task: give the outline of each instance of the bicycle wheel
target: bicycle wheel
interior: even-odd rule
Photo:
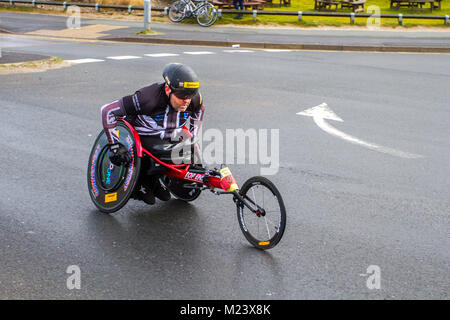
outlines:
[[[272,248],[281,240],[286,226],[286,210],[280,193],[273,183],[266,178],[257,176],[251,178],[246,181],[239,192],[250,204],[255,209],[259,209],[256,214],[241,203],[237,201],[237,214],[240,227],[246,238],[251,244],[257,248],[265,250]],[[265,211],[260,210],[261,208]]]
[[[215,22],[217,18],[217,11],[214,6],[210,3],[206,3],[200,7],[197,13],[197,20],[200,25],[204,27],[206,27],[210,26],[215,23]]]
[[[185,13],[186,3],[183,1],[177,1],[170,7],[169,11],[169,15],[168,13],[169,19],[173,22],[178,22],[182,21],[185,17]]]

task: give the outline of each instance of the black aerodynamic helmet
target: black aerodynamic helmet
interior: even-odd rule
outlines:
[[[173,93],[179,94],[187,96],[194,96],[198,91],[199,85],[199,81],[197,76],[195,72],[189,67],[180,63],[172,63],[165,66],[162,74],[164,79],[166,83],[171,89]]]

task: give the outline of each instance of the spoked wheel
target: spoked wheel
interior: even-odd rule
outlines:
[[[185,17],[185,13],[186,3],[182,1],[177,1],[170,7],[169,12],[169,19],[173,22],[178,22],[182,21]]]
[[[175,198],[188,202],[192,201],[198,198],[201,193],[201,190],[196,188],[189,188],[189,186],[193,187],[197,185],[196,183],[190,183],[186,181],[174,178],[167,176],[163,176],[160,180],[162,183],[170,192]]]
[[[256,210],[256,213],[253,212],[237,200],[237,214],[240,227],[246,238],[252,245],[260,249],[269,249],[274,247],[282,238],[286,225],[286,210],[280,193],[273,183],[266,178],[257,176],[249,179],[245,182],[240,191],[241,196]]]
[[[210,3],[207,3],[200,8],[197,14],[197,20],[200,25],[206,27],[210,26],[216,22],[217,16],[218,15],[217,11],[214,6]]]

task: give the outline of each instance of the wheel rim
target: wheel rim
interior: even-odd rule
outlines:
[[[264,210],[264,211],[259,210],[257,206],[251,203],[252,208],[258,212],[256,214],[243,205],[240,210],[242,225],[244,230],[253,242],[261,246],[269,245],[275,241],[279,237],[282,224],[282,212],[279,199],[269,188],[261,184],[254,184],[246,191],[246,196],[252,201]]]
[[[180,3],[176,3],[170,8],[169,12],[169,16],[171,20],[175,21],[179,21],[183,19],[184,15],[185,4],[181,2]]]
[[[199,24],[206,26],[212,24],[215,20],[217,13],[216,9],[211,5],[206,5],[199,9],[197,19]]]
[[[125,177],[126,170],[125,170],[124,166],[114,166],[109,159],[109,146],[105,146],[99,157],[98,175],[98,179],[99,183],[98,185],[102,190],[107,191],[113,191],[117,189],[117,188]]]
[[[89,193],[93,202],[102,212],[111,213],[116,211],[123,207],[127,202],[135,187],[140,170],[140,159],[137,155],[132,133],[124,124],[120,123],[117,126],[117,130],[120,134],[119,143],[126,147],[132,158],[132,160],[129,166],[111,166],[108,149],[109,151],[108,141],[103,130],[97,138],[91,151],[87,173],[87,180]]]

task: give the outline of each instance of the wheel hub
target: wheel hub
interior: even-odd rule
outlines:
[[[259,217],[263,216],[264,217],[266,213],[265,212],[264,210],[258,209],[257,208],[256,215]]]

